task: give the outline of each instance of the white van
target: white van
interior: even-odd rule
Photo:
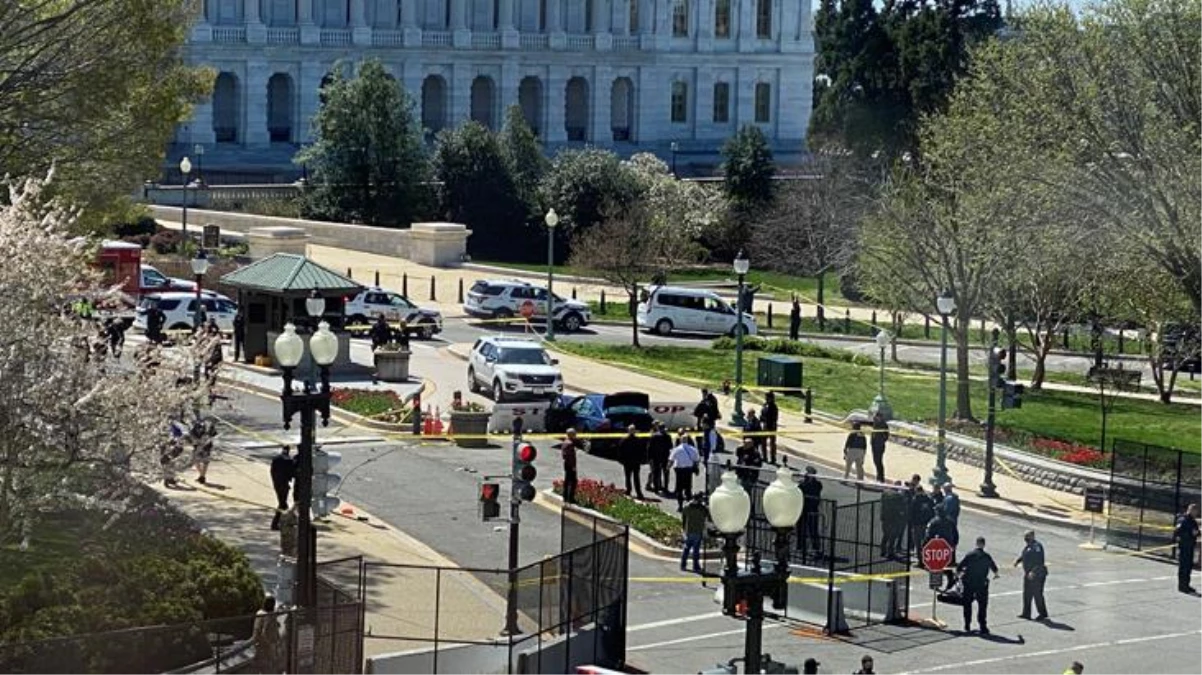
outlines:
[[[637,322],[641,329],[667,336],[673,332],[724,334],[734,335],[740,323],[737,318],[735,309],[726,301],[712,291],[668,286],[651,286],[637,310]],[[744,312],[741,324],[747,336],[758,333],[754,315]]]

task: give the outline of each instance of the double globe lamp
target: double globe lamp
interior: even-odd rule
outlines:
[[[787,465],[783,465],[777,470],[775,479],[764,489],[761,504],[763,514],[775,532],[776,563],[770,572],[765,573],[760,570],[758,553],[752,555],[752,569],[741,573],[738,564],[738,538],[746,530],[752,511],[751,498],[740,483],[736,473],[729,468],[722,474],[721,483],[709,496],[709,514],[716,528],[724,537],[725,566],[723,572],[724,614],[745,614],[747,623],[745,639],[745,672],[757,674],[761,670],[763,607],[764,598],[772,597],[775,607],[782,608],[786,605],[789,570],[789,538],[801,515],[804,497]]]

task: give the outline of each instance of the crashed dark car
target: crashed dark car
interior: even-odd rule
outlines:
[[[624,433],[629,425],[633,424],[641,433],[650,431],[653,419],[650,413],[650,400],[647,394],[635,392],[621,392],[613,394],[560,395],[547,412],[546,427],[550,433],[561,433],[572,427],[581,433]],[[620,438],[609,438],[589,439],[589,454],[617,460],[617,446]]]

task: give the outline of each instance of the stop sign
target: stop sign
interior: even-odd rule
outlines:
[[[928,571],[937,572],[944,570],[951,562],[953,554],[953,549],[948,542],[941,538],[936,537],[930,540],[922,549],[922,559],[924,566]]]
[[[527,300],[522,304],[520,308],[520,312],[523,317],[528,319],[533,316],[535,311],[535,307],[533,301]]]

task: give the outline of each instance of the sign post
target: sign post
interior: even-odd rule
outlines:
[[[1087,544],[1082,544],[1080,548],[1093,549],[1101,548],[1095,544],[1094,534],[1095,532],[1095,520],[1096,514],[1104,512],[1105,504],[1105,490],[1101,487],[1086,487],[1084,493],[1084,510],[1090,513],[1090,519],[1089,540]]]
[[[933,591],[932,608],[932,621],[938,625],[942,625],[937,616],[938,592],[938,578],[952,560],[954,550],[947,541],[939,537],[934,537],[923,546],[921,556],[924,566],[931,574],[930,585]]]

